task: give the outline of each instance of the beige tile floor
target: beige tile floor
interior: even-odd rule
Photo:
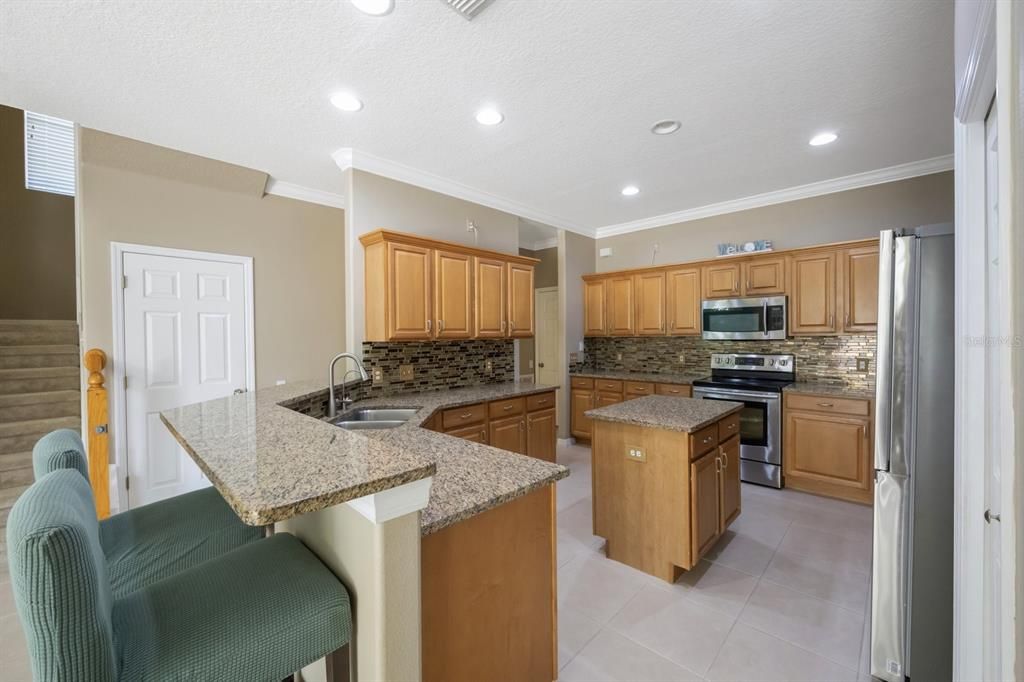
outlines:
[[[865,664],[872,520],[871,508],[784,490],[774,490],[743,484],[741,516],[700,564],[671,585],[604,557],[602,539],[591,535],[590,449],[582,446],[559,447],[559,461],[571,468],[571,476],[558,483],[559,668],[561,682],[710,680],[751,682],[762,680],[825,681],[870,680]]]
[[[573,475],[558,483],[559,680],[565,682],[710,680],[751,682],[760,680],[827,681],[868,680],[864,662],[871,538],[871,509],[785,490],[779,491],[743,485],[741,516],[700,565],[672,586],[604,557],[601,539],[591,534],[590,450],[584,446],[559,447],[559,461],[570,467]],[[31,680],[25,641],[14,609],[5,559],[0,567],[0,673],[3,680]]]

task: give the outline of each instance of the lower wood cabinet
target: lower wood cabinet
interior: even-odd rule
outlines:
[[[483,444],[488,444],[488,433],[485,425],[481,424],[480,425],[465,427],[443,431],[448,435]]]
[[[500,449],[527,455],[526,446],[526,428],[524,415],[515,417],[491,421],[489,425],[489,444]]]
[[[570,398],[571,406],[571,434],[577,438],[590,441],[592,434],[592,422],[584,413],[595,406],[595,394],[593,388],[572,388]]]
[[[739,470],[740,439],[735,435],[691,464],[691,556],[694,563],[705,554],[741,512],[741,489]]]
[[[784,405],[784,426],[783,471],[786,487],[851,501],[869,504],[873,502],[873,459],[871,401],[800,394],[786,394]]]
[[[732,437],[719,446],[719,455],[721,459],[720,480],[721,491],[719,520],[720,524],[719,532],[721,533],[739,516],[741,509],[740,449],[740,437]]]
[[[526,420],[526,454],[541,459],[552,462],[556,462],[557,433],[556,410],[553,408],[527,413]]]
[[[557,438],[557,424],[554,391],[524,397],[518,397],[446,409],[432,416],[423,426],[456,437],[553,462],[556,458]]]
[[[692,397],[692,389],[689,385],[610,379],[597,379],[586,377],[572,377],[570,399],[570,432],[576,438],[588,441],[592,438],[592,424],[590,419],[585,416],[585,412],[591,409],[613,405],[631,399],[651,395],[662,395],[680,397]]]

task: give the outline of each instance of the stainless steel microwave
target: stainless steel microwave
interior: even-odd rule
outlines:
[[[702,304],[702,335],[704,339],[724,340],[777,340],[786,338],[787,302],[785,296],[704,300]]]

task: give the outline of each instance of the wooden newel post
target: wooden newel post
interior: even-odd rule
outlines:
[[[104,377],[103,372],[107,359],[106,355],[102,350],[94,348],[87,351],[83,357],[83,365],[89,372],[87,395],[87,448],[89,472],[98,518],[102,519],[108,517],[110,513],[109,482],[109,440],[107,391],[104,386]]]

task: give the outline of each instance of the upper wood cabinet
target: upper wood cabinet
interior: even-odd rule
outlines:
[[[852,333],[863,332],[873,332],[877,330],[878,309],[879,250],[878,245],[866,247],[846,249],[841,254],[841,272],[843,307],[843,331]]]
[[[789,308],[790,326],[789,333],[794,335],[805,334],[833,334],[837,331],[836,320],[836,265],[837,255],[835,251],[822,251],[791,256],[791,279]]]
[[[490,251],[386,230],[380,230],[359,237],[365,249],[365,341],[372,341],[528,337],[534,335],[534,267],[536,259]]]
[[[665,273],[667,332],[671,335],[695,335],[701,333],[701,291],[700,270],[696,268],[683,268],[670,270]]]
[[[472,338],[474,332],[473,315],[473,284],[474,276],[472,255],[436,250],[434,254],[434,312],[436,316],[434,324],[436,338],[451,339],[463,339]]]
[[[603,336],[607,334],[606,306],[606,282],[602,279],[584,281],[584,336]]]
[[[740,262],[732,261],[725,263],[706,265],[702,268],[703,288],[703,298],[707,299],[716,298],[733,298],[741,295],[742,268]]]
[[[506,311],[507,301],[506,288],[507,282],[505,262],[491,258],[475,257],[475,334],[477,338],[499,338],[505,336],[507,323]]]
[[[743,296],[777,295],[784,294],[786,290],[786,258],[782,256],[759,256],[743,262]]]
[[[606,309],[608,334],[615,336],[631,336],[635,334],[635,317],[634,280],[631,275],[611,277],[606,281]]]
[[[664,272],[647,272],[635,276],[634,289],[636,301],[635,326],[637,335],[663,335],[666,331],[665,315],[666,311],[666,292],[665,287],[666,277]]]
[[[508,263],[508,297],[509,337],[532,337],[534,333],[534,307],[535,303],[534,282],[534,266],[515,263]]]

